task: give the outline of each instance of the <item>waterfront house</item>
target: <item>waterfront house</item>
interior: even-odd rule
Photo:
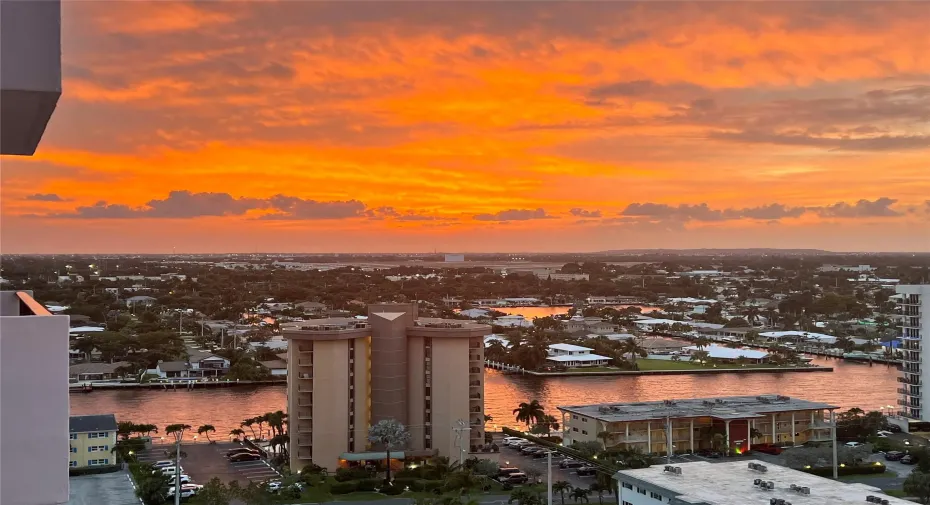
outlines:
[[[230,366],[230,360],[205,351],[194,350],[188,349],[188,359],[190,374],[191,377],[214,377],[224,375],[228,370]]]
[[[115,455],[111,451],[116,444],[117,438],[117,422],[114,414],[70,416],[69,422],[70,454],[69,468],[74,469],[98,466],[116,465]]]
[[[592,367],[605,366],[611,361],[609,357],[599,355],[590,353],[594,349],[571,344],[553,344],[548,346],[548,354],[547,361],[563,366],[571,368],[578,367]]]
[[[576,315],[568,320],[562,320],[561,323],[564,331],[568,333],[599,334],[609,334],[616,331],[617,326],[610,322],[598,317],[583,317],[580,315]]]
[[[155,369],[148,370],[147,374],[157,375],[161,378],[186,378],[190,377],[190,365],[185,361],[159,361]]]
[[[759,364],[764,362],[769,358],[770,352],[748,349],[735,349],[723,346],[712,344],[701,349],[696,346],[689,346],[684,348],[685,351],[691,353],[700,350],[706,351],[710,359],[725,361],[734,361],[738,359],[743,358],[751,363]]]
[[[97,363],[93,362],[76,364],[69,367],[69,379],[80,381],[94,381],[116,379],[122,376],[117,373],[117,369],[128,366],[130,362],[122,361],[111,363]]]
[[[675,352],[681,352],[688,344],[681,341],[664,338],[645,338],[640,341],[640,346],[644,348],[650,354],[667,354]]]
[[[264,368],[268,369],[272,377],[287,377],[287,363],[285,360],[277,359],[275,360],[263,361],[259,362]]]
[[[133,296],[126,299],[125,302],[127,306],[133,306],[138,305],[142,306],[147,307],[151,306],[157,303],[157,299],[153,297],[144,295],[136,295],[138,296]]]

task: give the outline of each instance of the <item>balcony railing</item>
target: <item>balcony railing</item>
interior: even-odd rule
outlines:
[[[469,372],[472,374],[477,374],[481,373],[482,369],[477,367],[473,367],[469,369]]]
[[[918,379],[909,379],[905,377],[897,377],[897,381],[901,383],[909,384],[914,385],[921,385],[921,381]]]
[[[919,409],[921,405],[912,403],[908,400],[904,399],[898,399],[896,404],[908,407],[915,408]]]
[[[479,394],[470,394],[469,397],[472,400],[479,400],[481,399],[481,395]]]

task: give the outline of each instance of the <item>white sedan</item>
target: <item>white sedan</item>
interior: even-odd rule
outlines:
[[[203,488],[203,485],[191,484],[183,484],[181,487],[181,498],[188,498],[193,496]],[[175,492],[175,487],[173,486],[169,488],[167,495],[169,497],[173,497]]]

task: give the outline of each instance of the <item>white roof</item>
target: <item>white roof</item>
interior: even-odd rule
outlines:
[[[569,352],[578,351],[590,351],[594,349],[582,346],[570,344],[558,343],[556,344],[552,344],[547,347],[551,350],[556,350]]]
[[[615,474],[615,479],[633,484],[645,483],[658,488],[661,495],[675,498],[676,502],[715,505],[769,505],[771,499],[780,499],[799,505],[830,505],[867,504],[865,497],[879,495],[891,505],[913,505],[909,501],[886,495],[878,488],[866,484],[837,481],[757,460],[742,460],[722,463],[696,462],[683,463],[674,465],[681,468],[681,475],[665,472],[663,464],[635,470],[622,470]],[[754,478],[774,482],[774,489],[763,491],[753,485]],[[747,468],[749,462],[766,465],[767,470],[764,474]],[[792,484],[810,489],[810,496],[805,496],[789,489]],[[621,489],[624,496],[632,492],[632,496],[638,496],[636,490]]]
[[[763,332],[759,334],[762,337],[774,339],[778,339],[792,337],[799,337],[811,340],[816,340],[831,343],[836,341],[836,337],[831,335],[821,333],[792,330],[790,331],[779,331]]]
[[[96,332],[105,331],[105,328],[92,326],[80,326],[78,327],[74,327],[69,329],[69,333],[77,333]]]
[[[662,324],[672,325],[677,323],[686,325],[697,328],[705,328],[716,329],[723,328],[724,325],[720,324],[699,322],[695,321],[680,321],[669,319],[643,319],[634,321],[634,325],[651,326]]]
[[[708,352],[710,358],[721,359],[736,359],[741,356],[751,359],[762,359],[770,355],[768,352],[749,349],[735,349],[723,346],[712,345],[705,346],[703,350]],[[699,350],[697,346],[689,346],[683,349],[693,351]]]
[[[578,354],[576,355],[565,355],[551,356],[547,357],[547,360],[562,362],[594,361],[610,360],[611,358],[595,354]]]

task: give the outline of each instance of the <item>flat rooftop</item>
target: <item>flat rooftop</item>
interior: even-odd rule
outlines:
[[[684,399],[628,403],[610,403],[575,406],[558,406],[559,410],[606,422],[628,422],[658,419],[709,417],[721,419],[745,419],[764,416],[762,414],[808,410],[835,409],[839,406],[773,394],[755,396],[737,396],[710,398]]]
[[[681,475],[664,472],[664,465],[656,465],[648,468],[620,471],[613,477],[620,481],[640,486],[667,496],[672,493],[670,504],[714,505],[769,505],[772,498],[782,499],[795,505],[844,505],[854,503],[867,504],[866,497],[872,495],[887,499],[890,505],[913,505],[913,502],[882,494],[880,489],[862,483],[846,483],[812,475],[800,471],[755,460],[744,460],[724,463],[694,462],[673,465],[681,468]],[[774,490],[763,490],[753,484],[756,478],[774,482]],[[748,463],[764,464],[768,470],[764,473],[749,469]],[[810,489],[810,495],[803,495],[790,489],[791,484]],[[631,492],[623,489],[624,494]]]
[[[78,476],[69,478],[70,492],[68,505],[139,505],[140,501],[135,494],[135,490],[127,471],[119,471],[112,473]]]

